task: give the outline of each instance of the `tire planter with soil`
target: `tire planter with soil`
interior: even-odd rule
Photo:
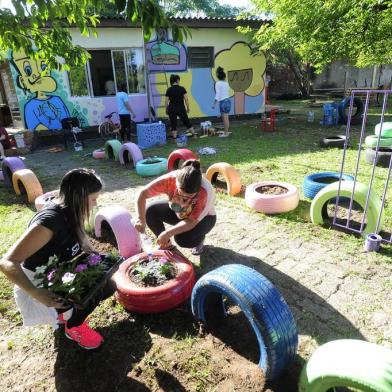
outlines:
[[[375,163],[378,167],[379,166],[383,167],[388,169],[392,155],[392,148],[385,148],[383,147],[378,149],[377,160],[376,159],[376,148],[375,147],[366,149],[365,154],[365,158],[366,162],[372,165]]]
[[[142,161],[137,162],[136,167],[136,173],[141,176],[155,176],[160,175],[166,172],[167,170],[167,159],[163,158],[156,157],[152,158],[149,158],[141,160]]]
[[[354,114],[352,114],[350,122],[351,125],[356,125],[361,123],[362,121],[364,109],[364,105],[362,101],[359,97],[354,97],[353,100],[353,108],[356,107],[356,110]],[[346,124],[347,124],[348,118],[348,114],[346,114],[346,108],[350,106],[351,97],[346,97],[348,98],[343,99],[339,105],[338,106],[339,119],[341,123]]]
[[[344,147],[346,140],[346,136],[344,135],[336,135],[332,136],[328,136],[321,139],[320,140],[320,146],[323,147],[327,147],[344,148]]]
[[[327,206],[330,199],[335,201],[338,195],[339,183],[337,182],[328,185],[319,192],[312,201],[310,211],[310,217],[313,224],[324,225],[324,220],[328,218]],[[371,189],[370,193],[367,214],[366,218],[368,222],[364,226],[362,236],[366,235],[370,233],[376,233],[377,220],[381,210],[381,200]],[[364,210],[368,191],[368,186],[358,182],[355,183],[355,192],[352,200],[358,203]],[[353,191],[354,182],[350,181],[345,181],[340,184],[339,204],[342,197],[351,199]],[[381,230],[383,223],[384,213],[382,212],[379,229]]]
[[[13,188],[12,177],[14,172],[18,170],[25,169],[26,167],[23,160],[21,158],[17,157],[8,157],[3,160],[2,165],[2,170],[4,179],[4,183],[5,187],[9,188]]]
[[[29,203],[34,203],[36,198],[43,194],[43,190],[41,184],[36,176],[32,170],[28,169],[22,169],[14,172],[12,177],[13,187],[16,195],[21,195],[22,193],[27,195],[27,199]]]
[[[138,145],[134,143],[129,142],[122,145],[120,150],[119,153],[119,160],[121,165],[126,165],[132,163],[133,163],[133,167],[136,167],[137,162],[143,160],[143,155],[141,150],[138,146]]]
[[[161,250],[154,250],[151,256],[158,257],[163,257],[175,264],[177,271],[177,275],[163,284],[155,287],[141,287],[130,280],[129,273],[139,260],[148,258],[147,253],[141,253],[130,258],[120,265],[119,269],[114,277],[117,287],[116,298],[121,305],[126,309],[132,312],[141,313],[155,313],[164,312],[175,308],[187,300],[191,295],[193,287],[195,283],[195,274],[193,266],[191,262],[183,257],[173,252]]]
[[[275,214],[287,212],[293,210],[298,206],[299,200],[299,193],[297,187],[289,183],[272,181],[264,181],[248,185],[245,192],[245,201],[247,206],[259,212],[267,214]]]
[[[102,226],[103,222],[107,223],[111,229],[116,239],[118,251],[121,256],[125,258],[128,258],[140,252],[141,250],[141,242],[139,233],[132,224],[132,217],[129,211],[121,206],[113,205],[99,209],[95,217],[95,221],[94,225],[95,231],[95,236],[99,239],[102,235]]]
[[[329,184],[340,180],[340,173],[336,172],[320,172],[318,173],[314,173],[310,175],[306,176],[303,182],[303,188],[304,196],[312,200],[320,190],[324,188]],[[342,180],[349,181],[354,181],[354,176],[342,174]]]
[[[223,176],[225,181],[227,185],[227,194],[231,196],[238,194],[241,190],[241,184],[240,175],[238,171],[231,165],[224,162],[219,162],[221,163],[216,163],[212,165],[207,169],[206,176],[207,180],[213,185],[216,183],[219,173]]]
[[[299,392],[324,392],[333,390],[340,387],[354,388],[363,392],[388,392],[392,391],[392,351],[384,347],[364,341],[349,339],[342,339],[329,342],[316,349],[303,369],[301,373],[299,384]]]
[[[48,202],[58,197],[59,195],[59,190],[55,190],[53,191],[47,192],[37,197],[34,202],[35,203],[35,207],[38,212],[42,210]]]
[[[183,149],[178,149],[174,151],[169,155],[168,160],[168,171],[176,170],[179,169],[179,165],[180,161],[185,161],[189,159],[193,159],[197,160],[198,156],[190,150],[189,149],[181,148]]]
[[[378,140],[378,136],[374,135],[370,135],[365,138],[365,145],[368,147],[376,147],[377,145]],[[383,147],[392,148],[392,138],[382,137],[380,137],[379,147]]]
[[[237,304],[248,320],[257,338],[260,352],[259,366],[263,371],[266,379],[275,379],[279,376],[289,363],[295,359],[298,343],[298,336],[295,322],[289,307],[279,292],[268,279],[253,269],[239,264],[230,264],[218,268],[202,276],[197,282],[192,292],[191,302],[193,315],[199,320],[206,324],[205,311],[206,298],[211,294],[229,297],[231,301]]]
[[[120,141],[116,140],[110,140],[105,143],[105,158],[109,160],[113,160],[118,161],[119,159],[119,153],[122,145]]]
[[[95,159],[104,159],[105,157],[105,149],[101,149],[103,148],[95,150],[94,150],[92,154],[92,157]]]
[[[377,124],[375,127],[375,135],[377,135],[377,137],[380,133],[381,131],[381,136],[384,137],[391,138],[392,136],[392,122],[384,122],[381,128],[381,123]]]

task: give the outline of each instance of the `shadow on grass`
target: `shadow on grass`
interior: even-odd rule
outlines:
[[[146,391],[150,390],[135,380],[126,377],[133,365],[140,361],[151,346],[151,339],[142,323],[131,323],[127,321],[122,321],[105,328],[97,328],[97,331],[103,335],[106,341],[99,349],[91,351],[82,349],[73,342],[66,338],[62,329],[56,332],[55,344],[57,355],[54,369],[56,381],[56,390],[60,392],[82,392],[86,391],[102,392],[122,390],[135,391]]]

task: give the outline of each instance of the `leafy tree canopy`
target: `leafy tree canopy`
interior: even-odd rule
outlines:
[[[12,12],[7,8],[0,8],[0,47],[3,59],[6,51],[10,48],[15,50],[22,49],[30,56],[45,58],[49,67],[54,68],[67,68],[71,66],[78,66],[87,60],[88,54],[82,47],[73,45],[69,30],[70,26],[76,27],[83,36],[96,35],[95,28],[99,22],[99,16],[101,12],[109,7],[114,11],[135,23],[139,22],[143,28],[145,39],[149,39],[155,28],[171,28],[175,40],[182,41],[187,32],[185,28],[169,22],[167,17],[157,0],[11,0],[16,11]],[[65,65],[61,62],[60,55],[65,61]]]
[[[216,0],[167,0],[163,2],[163,6],[167,14],[171,16],[181,17],[192,16],[224,17],[231,17],[239,15],[243,9],[239,7],[234,7],[227,5],[222,5]]]
[[[278,57],[284,56],[288,54],[305,64],[315,67],[316,71],[321,71],[324,66],[336,60],[347,60],[350,64],[361,67],[392,62],[392,0],[252,0],[258,13],[262,12],[272,16],[273,22],[269,25],[263,25],[256,33],[247,31],[253,42],[260,50],[265,50]]]

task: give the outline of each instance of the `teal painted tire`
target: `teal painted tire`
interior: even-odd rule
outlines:
[[[155,157],[153,158],[149,158],[141,160],[136,163],[136,173],[141,176],[155,176],[160,175],[166,172],[167,170],[167,159],[165,158],[161,158]]]
[[[377,137],[380,133],[381,131],[381,136],[384,137],[388,138],[392,138],[392,122],[384,122],[381,128],[381,124],[380,123],[375,126],[375,135],[377,135]]]
[[[376,135],[370,135],[365,138],[365,145],[369,147],[375,147],[377,146],[378,136]],[[392,148],[392,137],[382,137],[381,135],[380,140],[379,147],[387,147]]]
[[[120,141],[116,140],[110,140],[105,143],[105,158],[109,160],[112,160],[119,161],[119,153],[122,145]]]
[[[345,339],[329,342],[319,347],[313,354],[306,365],[302,370],[299,383],[299,392],[325,392],[335,387],[346,387],[355,388],[365,392],[388,392],[392,391],[392,351],[384,347],[364,341],[356,340]]]
[[[317,193],[311,204],[310,215],[312,223],[322,225],[326,217],[326,208],[329,200],[335,200],[338,194],[339,182],[330,184]],[[366,235],[370,233],[376,233],[377,220],[381,209],[381,200],[372,190],[370,193],[367,215],[367,222],[364,228],[362,235]],[[353,199],[358,204],[364,209],[366,202],[368,188],[366,185],[357,182],[355,186],[355,193]],[[350,181],[345,181],[341,183],[339,199],[343,197],[351,198],[354,182]],[[381,230],[384,217],[382,213],[379,230]]]

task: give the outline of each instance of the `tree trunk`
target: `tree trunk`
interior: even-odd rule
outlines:
[[[288,60],[287,64],[289,68],[293,73],[296,84],[298,88],[301,92],[303,98],[309,98],[309,72],[306,72],[306,76],[305,78],[302,72],[301,73],[300,67],[297,63],[292,57],[291,53],[287,53],[287,60]]]

